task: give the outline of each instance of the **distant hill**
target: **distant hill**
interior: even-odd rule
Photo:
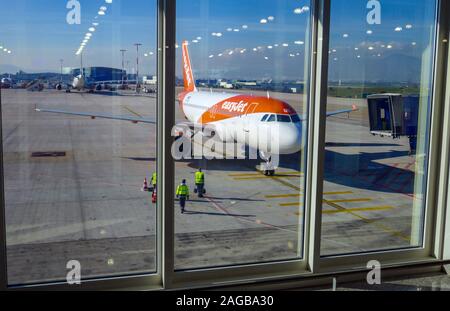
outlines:
[[[333,62],[333,58],[330,58],[329,75],[329,80],[333,81],[337,81],[341,80],[342,82],[351,81],[382,82],[400,82],[419,83],[421,78],[421,58],[397,54],[392,54],[384,57],[372,56],[359,59],[355,59],[354,55],[350,55],[341,57],[338,62]]]
[[[21,69],[22,68],[12,65],[4,64],[0,64],[0,73],[9,73],[14,74],[20,71]]]

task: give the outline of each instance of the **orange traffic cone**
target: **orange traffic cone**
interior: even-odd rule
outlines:
[[[152,194],[152,203],[156,203],[157,201],[157,193],[156,189],[155,189]]]
[[[141,191],[148,191],[148,185],[147,178],[145,178],[143,184]]]

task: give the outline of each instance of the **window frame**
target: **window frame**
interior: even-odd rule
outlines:
[[[320,272],[329,273],[333,271],[364,270],[368,261],[375,259],[379,261],[384,268],[398,265],[402,263],[407,264],[429,262],[437,262],[442,258],[434,252],[433,248],[437,242],[436,235],[438,230],[432,225],[436,224],[439,209],[435,207],[437,203],[436,198],[438,194],[436,190],[438,186],[436,176],[439,176],[440,166],[436,164],[441,160],[440,149],[440,128],[443,105],[442,94],[445,90],[444,82],[447,65],[446,60],[448,47],[442,38],[447,38],[448,22],[447,3],[441,0],[437,0],[436,7],[436,18],[435,49],[433,54],[432,71],[432,87],[430,91],[431,99],[431,112],[428,154],[427,173],[426,179],[427,183],[425,198],[425,214],[422,246],[402,249],[382,250],[377,250],[361,253],[326,256],[320,256],[318,263]],[[317,116],[321,124],[315,130],[323,133],[315,146],[319,151],[319,155],[324,154],[325,146],[326,119],[323,113],[326,109],[326,102],[328,82],[328,66],[322,65],[321,73],[324,78],[321,82],[321,92],[317,93],[324,97],[318,103],[321,109],[322,115]],[[319,215],[322,208],[323,178],[323,167],[319,170],[321,178],[317,179],[315,195],[317,199],[315,207]],[[331,17],[330,6],[332,0],[325,0],[328,4],[325,9],[328,29],[327,34],[326,46],[323,64],[328,64],[329,22]],[[315,217],[316,225],[321,226],[321,217]],[[321,231],[315,238],[320,245]],[[322,167],[324,162],[320,159],[314,159],[321,162],[316,165]],[[448,163],[448,157],[444,160]]]
[[[440,100],[443,104],[441,121],[442,125],[441,150],[439,188],[437,198],[436,229],[434,251],[435,256],[443,260],[450,260],[450,208],[449,204],[450,190],[450,103],[450,48],[447,46],[450,38],[450,12],[450,4],[445,1],[440,1],[443,2],[440,14],[444,15],[439,25],[442,30],[438,41],[446,43],[447,50],[442,52],[441,58],[442,70],[440,82],[441,85]]]
[[[208,287],[288,280],[295,280],[308,284],[313,280],[324,283],[330,282],[327,277],[338,273],[357,272],[367,272],[366,261],[376,258],[383,264],[382,268],[390,268],[420,265],[424,263],[442,264],[444,260],[450,260],[450,214],[448,208],[450,156],[450,66],[448,61],[450,54],[448,46],[449,34],[449,2],[440,0],[437,5],[437,43],[434,57],[431,125],[426,198],[426,215],[423,247],[412,249],[376,251],[368,253],[324,257],[320,257],[322,196],[323,190],[326,107],[328,76],[328,56],[330,32],[330,0],[311,0],[310,45],[308,76],[309,80],[308,128],[306,154],[305,195],[303,245],[303,259],[196,270],[175,271],[174,266],[174,162],[170,153],[172,141],[171,130],[175,122],[175,105],[165,105],[164,102],[175,102],[175,54],[176,0],[157,0],[158,19],[157,24],[158,58],[157,137],[158,141],[157,156],[158,187],[157,220],[157,273],[152,275],[130,276],[107,278],[84,281],[80,286],[70,286],[64,283],[40,284],[12,288],[7,285],[6,238],[2,142],[0,151],[0,290],[22,290],[33,289],[56,290],[88,290],[124,289],[131,290],[176,289]],[[2,106],[0,89],[0,116]],[[0,119],[0,134],[2,128]]]

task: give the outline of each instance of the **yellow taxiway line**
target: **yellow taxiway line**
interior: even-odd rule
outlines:
[[[356,199],[349,199],[331,200],[323,200],[324,203],[344,203],[361,202],[368,202],[373,200],[369,198],[358,198]],[[283,206],[294,206],[299,205],[299,202],[293,202],[291,203],[281,203],[278,205]]]
[[[327,200],[328,202],[335,203],[344,203],[361,202],[368,202],[373,200],[369,198],[355,198],[353,199],[343,199],[331,200]]]
[[[266,195],[265,198],[273,199],[278,198],[284,198],[295,197],[299,197],[303,195],[304,194],[282,194],[278,195]],[[353,194],[353,192],[351,191],[342,191],[338,192],[338,191],[336,192],[325,192],[322,194],[327,195],[340,195],[349,194]]]
[[[349,208],[341,210],[323,210],[322,213],[325,214],[347,213],[354,212],[376,211],[377,211],[393,209],[395,207],[389,206],[374,206],[376,207],[371,207],[353,208]]]
[[[143,116],[138,113],[134,111],[130,108],[127,106],[123,105],[123,108],[130,112],[131,113],[137,116],[143,118],[141,117]]]

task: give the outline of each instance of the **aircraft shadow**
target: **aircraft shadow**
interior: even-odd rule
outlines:
[[[381,192],[392,193],[412,194],[414,191],[414,182],[415,174],[413,171],[399,167],[384,164],[374,161],[385,159],[390,159],[402,157],[410,155],[408,151],[392,151],[369,153],[363,152],[356,154],[345,154],[327,150],[325,152],[325,173],[324,179],[329,182],[349,187]],[[261,159],[237,159],[233,160],[221,159],[205,160],[207,159],[199,159],[195,160],[181,160],[184,162],[188,162],[188,166],[195,170],[200,167],[206,170],[225,171],[255,172],[255,167],[263,162]],[[300,153],[280,156],[280,168],[290,169],[300,172],[304,171],[301,164],[303,160]],[[280,177],[289,177],[289,175],[280,175]],[[410,162],[414,162],[413,157]]]
[[[371,143],[341,143],[329,142],[331,143],[326,143],[326,147],[401,147],[402,145],[395,144],[391,144]]]
[[[376,162],[383,159],[391,159],[408,156],[409,151],[387,151],[371,153],[363,152],[348,154],[327,150],[325,152],[325,168],[324,177],[326,181],[337,184],[349,187],[381,192],[392,193],[412,194],[414,191],[414,183],[415,173],[411,170],[393,165],[388,165]],[[255,168],[265,161],[259,158],[257,159],[183,159],[176,162],[186,162],[188,166],[194,170],[201,168],[207,171],[238,171],[244,173],[255,173]],[[303,159],[300,152],[289,155],[281,155],[279,163],[279,168],[291,169],[299,172],[303,172],[302,163]],[[367,147],[400,146],[396,144],[346,143],[329,143],[328,146],[351,147]],[[125,158],[137,161],[154,161],[155,158],[131,158]],[[296,174],[291,175],[278,175],[281,177],[296,177]],[[236,198],[223,198],[230,200],[243,200]],[[183,178],[189,178],[193,176],[183,176]],[[411,156],[411,164],[414,160]],[[409,166],[413,168],[413,163]],[[181,177],[176,175],[177,179]],[[214,198],[219,200],[222,198]]]
[[[156,158],[154,157],[122,157],[120,158],[130,160],[137,161],[152,162],[156,161]]]

